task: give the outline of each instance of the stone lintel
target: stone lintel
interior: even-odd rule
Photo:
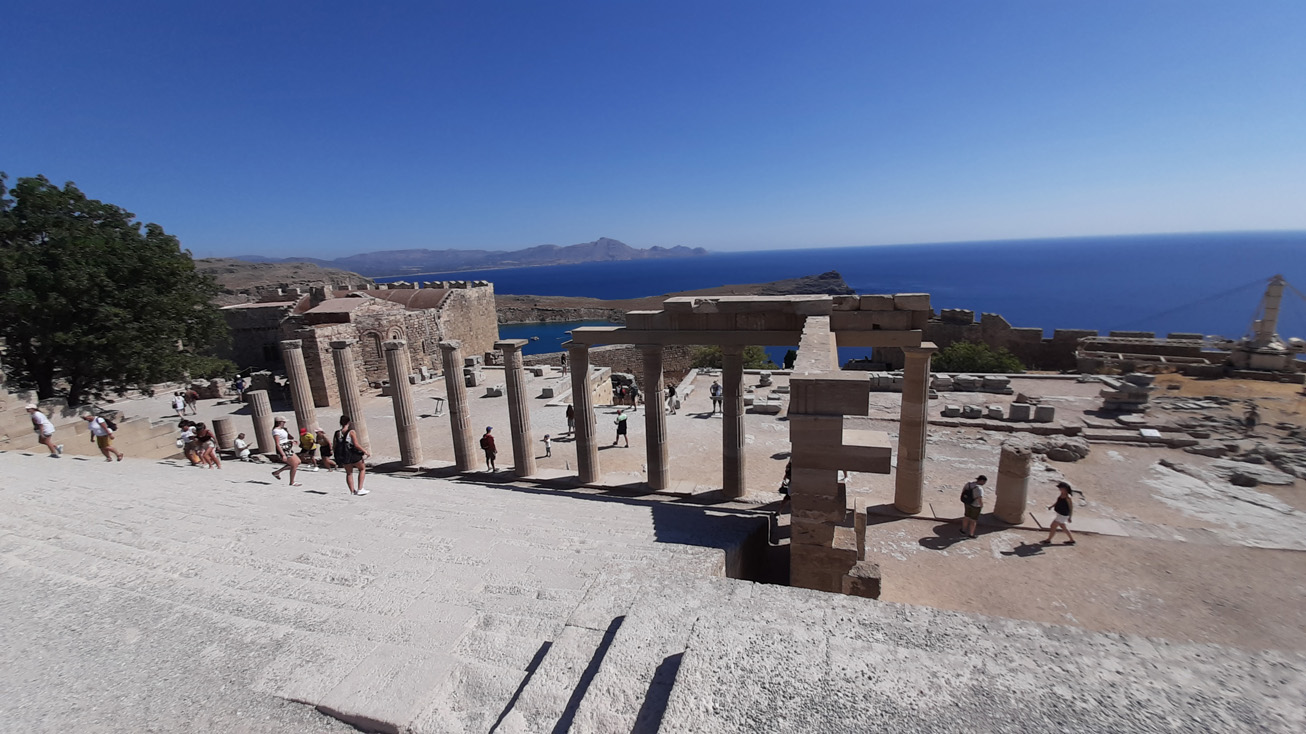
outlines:
[[[790,380],[791,396],[789,415],[869,415],[870,373],[847,371],[820,373],[816,375],[792,375]]]
[[[298,350],[302,349],[302,339],[289,339],[287,340],[283,340],[280,342],[282,350]]]
[[[498,350],[508,351],[513,350],[519,350],[530,342],[526,339],[509,339],[507,340],[499,340],[494,343],[494,348]]]
[[[799,343],[799,331],[687,330],[634,330],[621,327],[581,327],[572,331],[571,347],[608,344],[689,345],[792,346]]]
[[[923,333],[921,329],[899,330],[869,330],[841,329],[834,332],[836,343],[842,347],[914,347],[921,344],[923,337]]]
[[[353,339],[340,339],[336,340],[333,340],[329,342],[331,349],[341,350],[346,349],[357,343],[357,340]]]

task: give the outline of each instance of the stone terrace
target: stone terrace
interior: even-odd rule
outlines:
[[[950,731],[1153,731],[1157,729],[1296,732],[1306,728],[1306,658],[1293,654],[1171,643],[887,603],[725,578],[727,553],[758,528],[757,518],[688,505],[603,498],[515,485],[373,476],[368,497],[347,496],[341,474],[315,474],[309,488],[273,484],[264,467],[230,463],[220,472],[130,458],[121,464],[0,452],[4,514],[0,522],[0,641],[6,652],[0,675],[0,712],[13,730],[343,731],[343,726],[310,707],[371,730],[427,732]]]

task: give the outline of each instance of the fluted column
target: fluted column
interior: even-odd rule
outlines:
[[[938,349],[933,343],[925,342],[919,347],[902,347],[905,355],[903,390],[901,403],[894,505],[899,511],[910,514],[916,514],[922,511],[923,469],[926,453],[928,392],[929,388],[930,357]]]
[[[589,484],[599,481],[600,473],[593,402],[589,381],[590,375],[590,365],[587,345],[568,342],[569,366],[571,372],[572,400],[575,416],[575,441],[579,479],[583,483]]]
[[[666,405],[663,375],[663,347],[659,345],[639,345],[643,360],[645,407],[645,432],[647,464],[647,483],[650,490],[665,490],[669,486],[668,465],[668,450],[666,430]]]
[[[466,384],[463,375],[463,360],[460,340],[439,341],[445,381],[449,416],[451,427],[456,466],[459,471],[471,471],[479,469],[481,464],[476,448],[475,438],[471,427]]]
[[[226,417],[221,418],[217,418],[212,421],[212,429],[214,434],[218,449],[226,450],[233,448],[236,432],[232,418]]]
[[[370,448],[366,421],[361,402],[353,353],[354,340],[332,340],[330,344],[342,409],[342,415],[348,416],[361,444]]]
[[[497,341],[494,346],[503,353],[511,437],[514,461],[514,474],[519,477],[533,476],[536,471],[533,442],[525,377],[521,348],[529,341],[522,339]]]
[[[402,465],[407,467],[423,462],[423,454],[418,429],[417,414],[414,407],[409,377],[411,366],[407,345],[404,340],[392,340],[383,343],[387,369],[391,390]]]
[[[744,439],[743,368],[742,345],[726,345],[722,348],[723,358],[723,414],[724,422],[722,434],[723,450],[723,490],[726,497],[742,497],[746,488]]]
[[[295,339],[281,341],[283,359],[289,383],[292,402],[298,428],[315,431],[318,427],[315,407],[302,350],[302,340]]]
[[[247,390],[244,394],[244,401],[250,406],[253,425],[253,431],[259,453],[264,455],[271,454],[276,454],[276,445],[272,435],[273,421],[273,416],[268,395],[266,390]]]

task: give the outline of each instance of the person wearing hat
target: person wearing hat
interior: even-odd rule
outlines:
[[[306,458],[301,458],[301,462],[307,462],[309,471],[318,471],[318,467],[315,461],[315,453],[317,449],[316,434],[306,428],[301,427],[299,431],[299,440],[300,456]]]
[[[95,443],[105,457],[105,461],[110,462],[114,461],[111,455],[116,455],[117,461],[122,461],[124,454],[112,447],[114,432],[108,425],[104,418],[96,416],[89,412],[85,412],[80,416],[88,422],[88,427],[91,434],[91,441]]]
[[[286,420],[279,417],[275,419],[272,433],[279,460],[285,465],[271,473],[279,481],[282,472],[289,468],[290,472],[289,482],[291,486],[303,486],[295,481],[300,460],[294,453],[294,443],[289,432],[286,428]]]
[[[1050,524],[1049,536],[1040,543],[1047,546],[1052,543],[1054,537],[1058,530],[1064,531],[1068,538],[1066,545],[1075,545],[1076,542],[1068,526],[1071,521],[1074,505],[1072,495],[1073,489],[1066,481],[1060,481],[1056,486],[1059,491],[1059,495],[1052,505],[1047,508],[1055,511],[1056,515]]]
[[[480,446],[484,451],[489,471],[493,472],[497,471],[495,460],[497,456],[497,450],[494,438],[492,434],[492,427],[487,426],[485,433],[480,440]]]
[[[62,444],[55,445],[53,438],[55,428],[46,415],[40,411],[37,405],[28,403],[25,408],[32,420],[34,432],[38,434],[40,443],[48,448],[51,458],[59,458],[63,450]]]

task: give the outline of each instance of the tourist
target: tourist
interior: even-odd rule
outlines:
[[[316,461],[317,446],[316,439],[316,434],[305,428],[300,428],[299,447],[301,462],[307,463],[309,471],[315,472],[319,470]]]
[[[234,383],[234,387],[239,399],[243,400],[243,395],[247,386],[243,376],[238,376]]]
[[[545,458],[551,457],[551,437],[549,434],[545,434],[543,440],[545,451]]]
[[[1056,533],[1059,529],[1064,531],[1068,538],[1066,545],[1075,545],[1076,542],[1068,526],[1071,521],[1074,504],[1071,495],[1073,490],[1067,482],[1061,481],[1056,484],[1060,495],[1048,509],[1055,511],[1056,515],[1050,524],[1050,530],[1048,538],[1040,542],[1044,545],[1051,544]]]
[[[638,407],[639,395],[640,391],[637,385],[633,384],[629,387],[629,392],[630,404],[633,410]]]
[[[1257,405],[1254,402],[1250,402],[1244,416],[1244,431],[1245,435],[1250,435],[1259,423],[1259,413]]]
[[[714,380],[710,388],[709,393],[712,405],[712,413],[715,414],[718,410],[722,408],[723,396],[723,390],[719,382]]]
[[[574,405],[570,404],[567,407],[566,412],[567,430],[568,434],[572,434],[574,432],[575,412]]]
[[[495,460],[497,456],[497,451],[494,438],[492,435],[492,427],[487,427],[485,433],[480,440],[480,446],[484,451],[487,464],[489,471],[493,472],[497,471]]]
[[[221,463],[217,453],[217,444],[215,435],[203,422],[196,424],[195,440],[198,446],[198,453],[201,461],[208,469],[221,469]]]
[[[251,450],[247,441],[245,433],[239,433],[234,442],[234,447],[237,458],[241,461],[250,461]]]
[[[315,436],[320,456],[319,464],[330,471],[334,471],[336,467],[335,463],[332,459],[333,447],[324,431],[318,429]]]
[[[117,461],[122,461],[124,454],[112,447],[114,431],[104,418],[95,416],[88,412],[82,414],[82,418],[88,422],[88,427],[91,434],[91,441],[95,443],[105,457],[105,461],[110,462],[114,461],[111,455],[116,455]]]
[[[185,404],[192,414],[197,414],[197,406],[199,395],[197,391],[192,388],[185,390],[184,396]]]
[[[666,399],[668,411],[671,414],[675,414],[677,409],[678,404],[676,394],[676,389],[674,384],[668,384],[666,390]]]
[[[567,357],[566,353],[562,353],[560,356],[561,372],[563,375],[567,375]]]
[[[361,496],[370,493],[363,487],[366,471],[365,459],[371,456],[366,446],[362,446],[349,416],[343,414],[340,419],[340,428],[333,437],[334,450],[336,463],[345,470],[347,487],[352,495]],[[354,470],[358,470],[358,479],[356,487],[353,478]]]
[[[185,413],[186,401],[184,395],[179,391],[174,393],[174,396],[172,400],[172,407],[179,417],[184,417]]]
[[[278,458],[284,465],[271,474],[280,481],[282,472],[289,468],[290,472],[289,482],[290,486],[303,486],[295,481],[300,460],[294,453],[295,443],[285,425],[287,420],[279,417],[274,420],[274,427],[272,432]]]
[[[183,419],[179,422],[178,427],[181,432],[177,444],[182,450],[184,455],[193,467],[201,464],[195,439],[196,432],[195,423],[187,419]]]
[[[964,485],[960,498],[964,508],[964,515],[961,521],[961,528],[962,536],[977,537],[977,522],[983,506],[984,488],[987,482],[986,476],[980,474],[975,480]]]
[[[628,416],[626,416],[623,409],[619,409],[616,418],[614,422],[616,426],[616,437],[612,445],[617,446],[619,441],[625,440],[625,447],[629,447],[629,443],[627,431],[628,425]]]
[[[49,449],[49,457],[54,458],[59,458],[63,450],[62,444],[55,445],[53,437],[55,430],[54,426],[45,414],[39,410],[35,404],[27,404],[25,408],[32,420],[34,432],[38,434],[40,443]]]

